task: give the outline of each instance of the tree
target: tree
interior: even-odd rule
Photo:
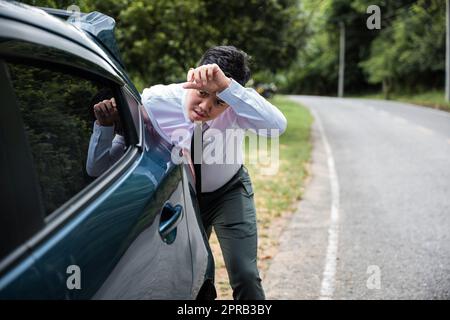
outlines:
[[[136,0],[82,0],[75,3],[84,11],[100,11],[113,17],[117,23],[117,39],[126,68],[139,89],[157,83],[166,83],[184,80],[185,74],[189,67],[195,66],[204,51],[213,45],[233,45],[247,52],[252,58],[252,68],[254,72],[268,72],[273,75],[279,69],[288,67],[295,58],[301,43],[302,20],[297,0],[258,0],[240,1],[212,0]],[[73,1],[55,0],[32,0],[27,2],[36,5],[61,8],[67,8]]]
[[[372,43],[370,57],[360,64],[368,75],[368,80],[372,83],[382,83],[385,96],[389,97],[390,92],[394,90],[413,90],[428,87],[434,87],[443,85],[443,77],[445,58],[445,2],[437,0],[420,0],[403,10],[398,12],[390,27],[381,30],[380,36]]]
[[[342,21],[346,28],[346,59],[345,82],[346,91],[357,92],[366,89],[368,85],[365,74],[359,64],[360,60],[369,56],[370,43],[377,35],[377,31],[368,30],[366,26],[366,15],[353,6],[353,2],[346,0],[325,0],[321,1],[305,0],[301,10],[309,16],[307,24],[306,43],[299,51],[296,63],[288,69],[285,84],[281,86],[288,92],[300,92],[314,94],[336,94],[339,59],[339,25]]]

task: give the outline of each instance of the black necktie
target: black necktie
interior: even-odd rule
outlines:
[[[191,141],[191,160],[193,164],[196,180],[195,186],[198,200],[200,203],[201,193],[201,167],[203,151],[203,135],[205,131],[209,128],[208,124],[199,122],[195,124],[194,130]]]

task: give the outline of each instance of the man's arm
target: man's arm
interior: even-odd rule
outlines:
[[[257,131],[260,129],[267,129],[267,136],[277,136],[285,131],[287,125],[287,121],[281,111],[270,103],[253,89],[244,87],[234,80],[226,76],[217,64],[209,64],[194,69],[190,69],[187,76],[187,82],[183,84],[183,88],[190,89],[205,90],[208,92],[215,92],[217,96],[231,107],[236,114],[239,127],[246,129],[253,129]],[[276,129],[277,133],[272,134],[271,129]]]
[[[252,88],[245,88],[235,81],[233,79],[229,86],[224,90],[217,94],[217,96],[228,104],[229,104],[238,117],[238,124],[241,128],[258,130],[261,129],[268,129],[268,135],[271,136],[270,129],[277,129],[280,136],[285,130],[287,126],[287,120],[280,110],[269,102]]]
[[[117,161],[124,153],[126,146],[124,137],[114,132],[121,126],[114,98],[109,100],[105,100],[94,105],[94,112],[97,120],[95,121],[93,131],[90,140],[86,165],[87,174],[93,177],[98,177]]]
[[[101,126],[96,122],[94,125],[93,132],[91,136],[89,146],[86,166],[86,170],[89,176],[98,177],[110,167],[123,155],[126,148],[125,140],[123,136],[116,134],[114,137],[114,126]]]

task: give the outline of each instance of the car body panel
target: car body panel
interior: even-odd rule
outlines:
[[[198,214],[195,197],[191,190],[192,176],[181,164],[174,164],[171,160],[171,145],[161,133],[155,119],[148,119],[148,115],[141,113],[137,118],[133,115],[139,138],[128,150],[124,156],[101,176],[46,219],[44,228],[0,262],[0,299],[192,299],[196,298],[206,278],[212,279],[211,270],[212,256]],[[126,75],[91,39],[72,26],[38,11],[30,10],[28,6],[18,6],[0,1],[0,59],[23,59],[46,63],[54,63],[95,75],[115,84],[121,94],[121,101],[126,104],[127,99],[124,93],[129,92],[138,102],[141,98]],[[159,235],[161,212],[166,203],[183,206],[183,216],[177,225],[175,242],[168,244]],[[79,268],[80,288],[70,288],[69,282],[72,278],[71,265]],[[143,109],[139,101],[139,111]]]

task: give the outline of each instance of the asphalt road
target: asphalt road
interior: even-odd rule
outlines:
[[[357,99],[344,99],[306,96],[291,96],[310,109],[316,119],[313,128],[314,149],[311,170],[311,177],[298,210],[283,233],[279,250],[263,279],[268,299],[450,299],[450,113],[394,102]]]

